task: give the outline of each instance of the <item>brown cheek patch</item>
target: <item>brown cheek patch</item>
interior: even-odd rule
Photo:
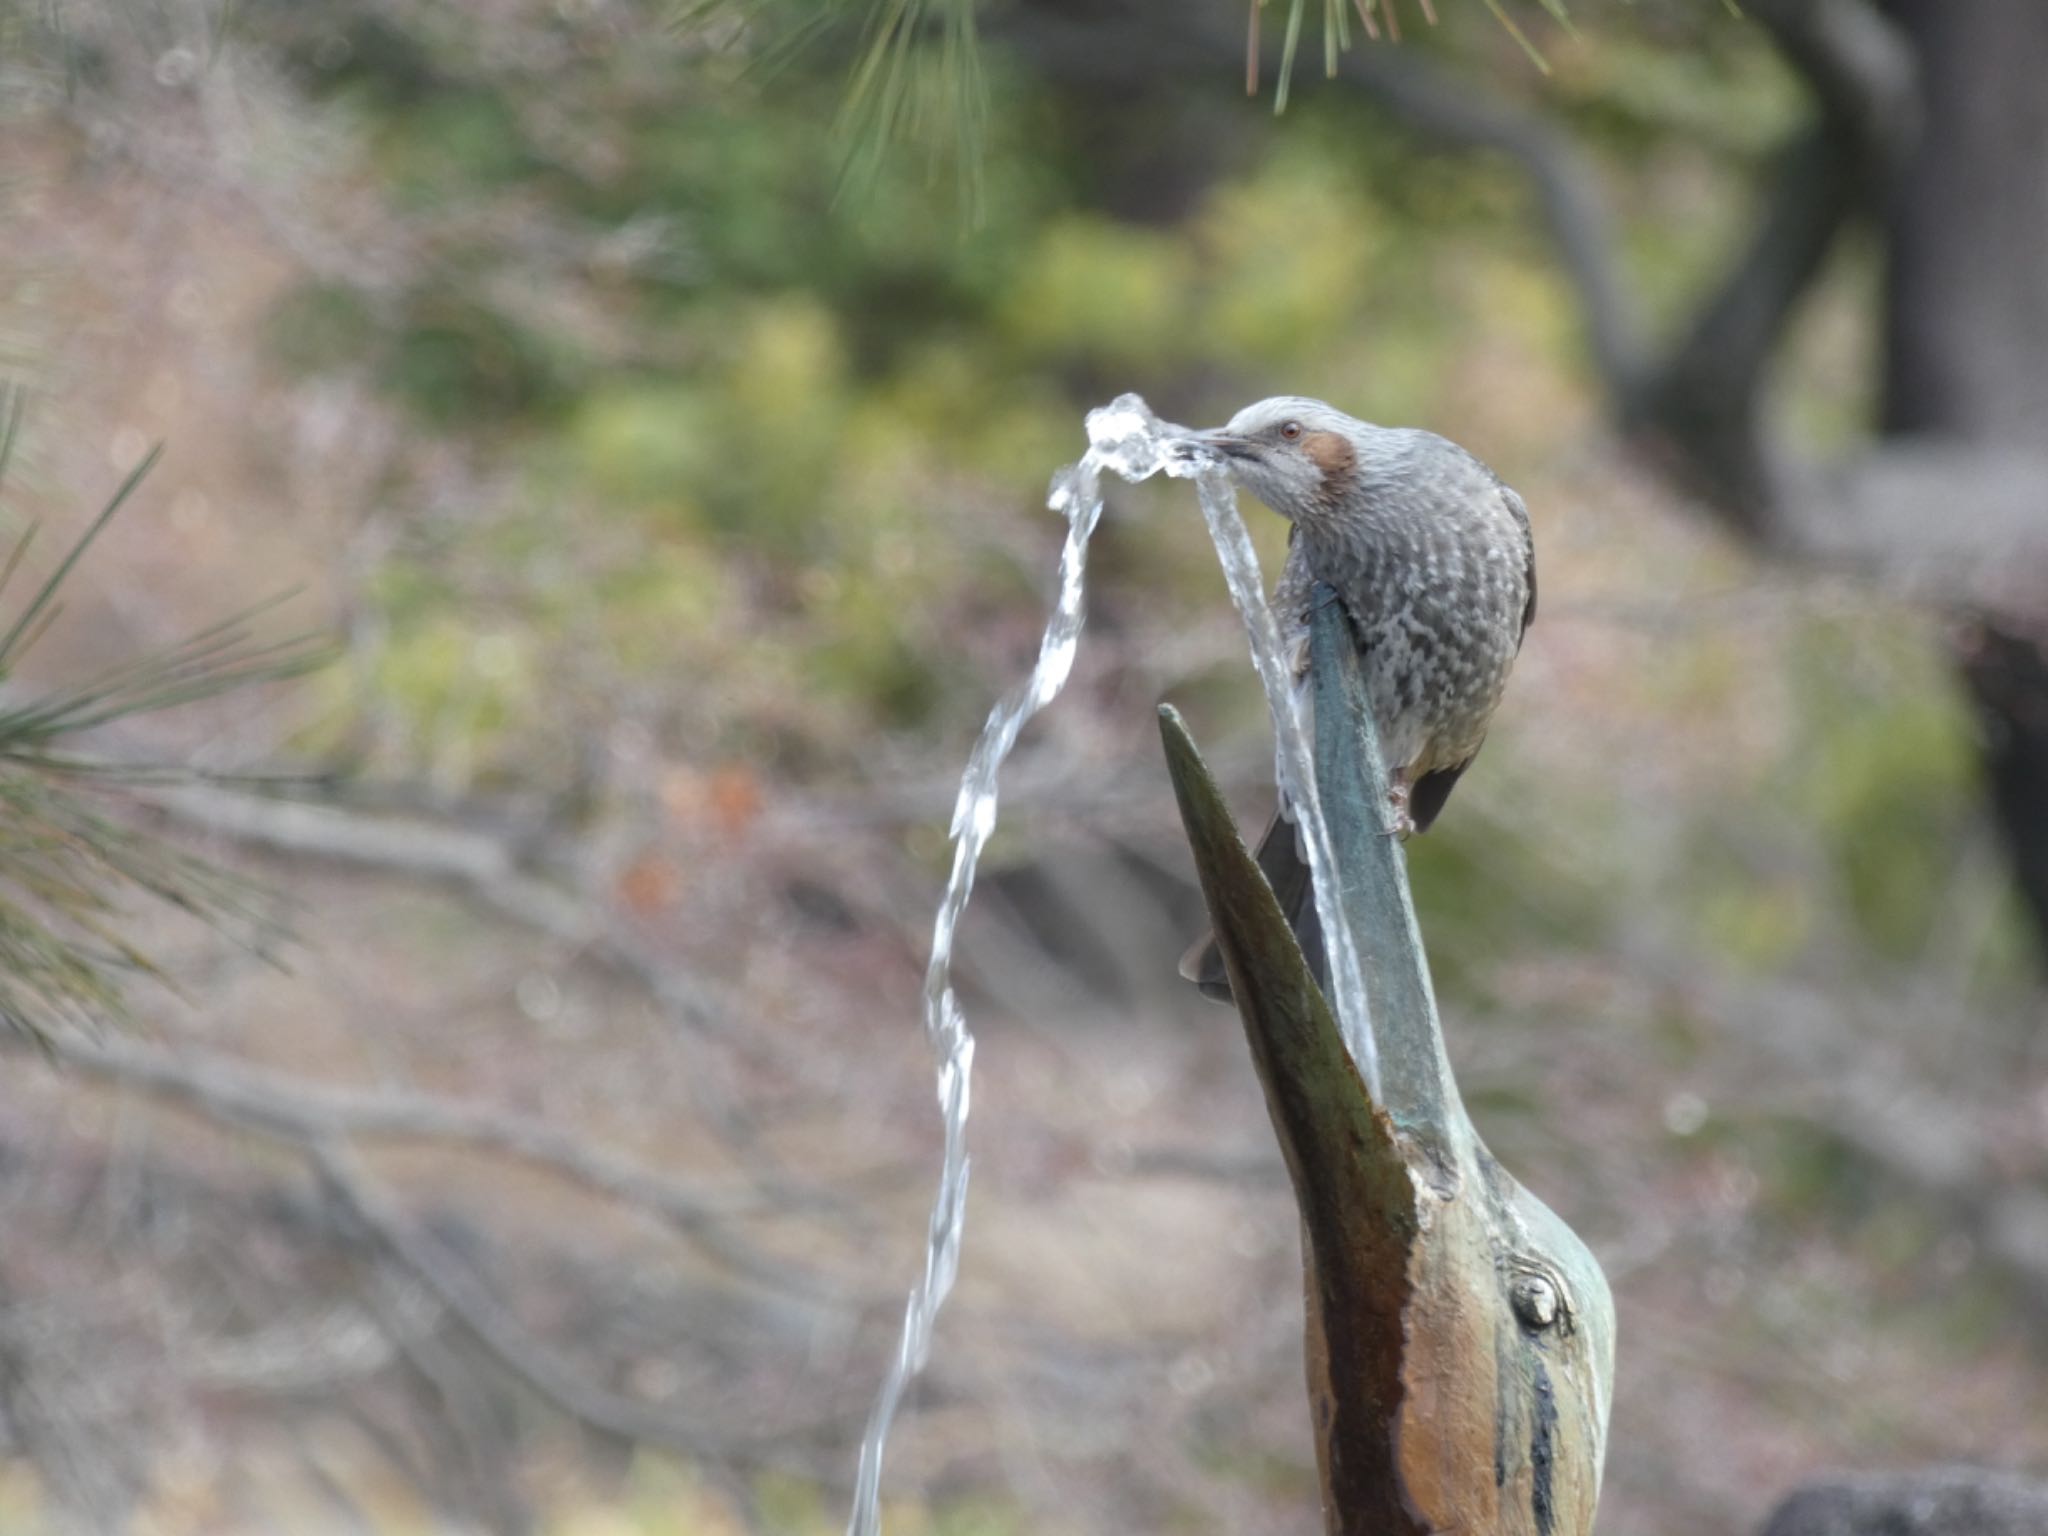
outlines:
[[[1301,439],[1301,447],[1326,478],[1341,478],[1348,475],[1355,463],[1355,451],[1349,439],[1339,433],[1327,431],[1309,433]]]

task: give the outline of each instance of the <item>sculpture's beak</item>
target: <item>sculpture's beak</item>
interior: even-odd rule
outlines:
[[[1385,783],[1356,644],[1335,594],[1319,589],[1311,620],[1318,780],[1336,856],[1340,912],[1358,940],[1377,1037],[1379,1097],[1371,1095],[1268,881],[1238,834],[1221,795],[1176,713],[1161,711],[1167,757],[1209,913],[1302,1214],[1308,1275],[1308,1363],[1329,1532],[1401,1536],[1450,1531],[1488,1536],[1588,1536],[1593,1526],[1608,1426],[1614,1331],[1612,1297],[1594,1256],[1569,1227],[1494,1161],[1469,1121],[1448,1062],[1398,842],[1384,835]],[[1243,439],[1190,433],[1189,448],[1242,458]]]

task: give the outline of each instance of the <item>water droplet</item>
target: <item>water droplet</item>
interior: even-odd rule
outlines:
[[[1666,1129],[1676,1136],[1687,1137],[1695,1135],[1704,1127],[1709,1115],[1709,1107],[1704,1098],[1693,1092],[1681,1090],[1670,1095],[1663,1106],[1662,1118]]]
[[[159,84],[167,88],[178,88],[189,84],[196,78],[199,68],[199,58],[193,50],[181,46],[169,49],[156,60],[153,71],[154,77]]]

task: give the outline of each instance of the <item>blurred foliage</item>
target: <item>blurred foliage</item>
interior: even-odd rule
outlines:
[[[1848,912],[1874,948],[1908,959],[1932,926],[1938,905],[1951,896],[1955,856],[1972,814],[1977,769],[1960,700],[1942,686],[1937,658],[1903,634],[1872,633],[1870,625],[1817,624],[1794,659],[1801,720],[1807,731],[1792,760],[1791,793],[1825,842]]]
[[[1428,159],[1348,92],[1299,93],[1283,125],[1251,112],[1220,83],[1184,124],[1198,171],[1169,217],[1144,146],[1105,136],[1102,123],[993,42],[977,44],[979,209],[968,207],[950,165],[894,153],[844,179],[848,135],[915,104],[882,96],[936,88],[906,54],[861,54],[858,7],[512,6],[487,49],[452,12],[251,0],[235,17],[240,36],[267,50],[366,156],[355,195],[375,188],[411,257],[393,286],[311,277],[279,300],[269,324],[270,358],[285,377],[347,380],[375,394],[428,441],[468,446],[490,468],[490,495],[458,517],[421,517],[372,584],[376,656],[357,673],[360,706],[387,726],[372,755],[380,767],[459,784],[563,779],[578,737],[605,718],[604,691],[691,673],[712,686],[655,691],[665,747],[707,761],[747,759],[785,772],[859,775],[876,732],[953,731],[1006,681],[1028,635],[989,616],[1025,612],[1044,585],[1053,531],[1036,509],[1048,472],[1077,449],[1079,409],[1133,386],[1169,415],[1206,420],[1263,391],[1325,394],[1376,420],[1455,422],[1478,359],[1566,383],[1576,366],[1575,316],[1532,231],[1527,191],[1507,167],[1483,159]],[[1556,27],[1542,46],[1547,101],[1610,159],[1637,286],[1661,313],[1683,303],[1747,217],[1747,188],[1799,108],[1796,86],[1752,28],[1702,6],[1649,2],[1602,22],[1597,43]],[[1825,842],[1845,912],[1872,949],[1905,962],[1936,927],[1970,800],[1968,733],[1930,651],[1912,634],[1837,633],[1826,618],[1789,639],[1798,740],[1754,792],[1796,807]],[[1611,873],[1503,878],[1497,839],[1455,817],[1418,864],[1419,895],[1441,953],[1481,952],[1486,932],[1510,927],[1561,942],[1596,935]],[[1788,964],[1815,932],[1817,898],[1708,816],[1688,891],[1702,934],[1744,965]],[[1213,569],[1169,519],[1114,521],[1098,552],[1097,622],[1213,615]],[[1401,46],[1462,56],[1512,94],[1538,80],[1482,6],[1448,7]],[[1861,371],[1843,364],[1845,321],[1817,323],[1786,391],[1788,411],[1838,433]],[[1690,647],[1685,673],[1730,703],[1743,695],[1738,653]],[[894,5],[867,35],[869,48],[899,49],[925,12],[964,17],[971,7]],[[1506,450],[1538,460],[1549,450],[1540,410]],[[1243,690],[1229,678],[1193,678],[1182,696]],[[958,21],[938,24],[939,49],[969,41]],[[607,680],[564,698],[565,677]]]
[[[1447,174],[1435,209],[1396,209],[1398,154],[1381,152],[1363,181],[1343,165],[1360,117],[1334,102],[1297,115],[1272,166],[1216,184],[1185,231],[1146,228],[1073,194],[1092,149],[1050,114],[1045,89],[992,69],[986,218],[976,227],[913,165],[882,161],[860,197],[838,196],[826,107],[841,87],[837,62],[800,59],[767,84],[718,79],[684,35],[625,60],[563,10],[490,52],[430,16],[251,5],[237,25],[274,46],[304,86],[358,128],[429,257],[395,295],[316,279],[282,298],[270,322],[272,360],[288,374],[356,377],[432,431],[474,435],[529,482],[512,497],[582,507],[620,537],[601,550],[569,546],[582,522],[557,516],[509,570],[481,524],[400,552],[398,562],[433,565],[441,581],[388,580],[387,653],[371,674],[412,728],[391,733],[454,751],[471,772],[541,762],[514,688],[481,683],[441,605],[451,584],[547,644],[604,630],[651,672],[714,649],[722,612],[768,610],[773,640],[720,653],[732,699],[763,698],[798,653],[814,658],[797,680],[820,719],[914,725],[946,697],[925,641],[1016,585],[1015,554],[987,526],[1035,500],[1051,467],[1074,452],[1076,400],[1136,380],[1181,409],[1221,411],[1228,400],[1177,394],[1175,381],[1249,368],[1395,416],[1421,413],[1462,316],[1427,242],[1447,224],[1503,230],[1514,211],[1487,167]],[[512,211],[550,231],[545,253],[501,238]],[[689,723],[700,746],[759,724],[728,716]],[[525,573],[567,569],[576,581],[544,592]],[[581,602],[600,592],[640,610]],[[1362,259],[1375,281],[1345,283]]]

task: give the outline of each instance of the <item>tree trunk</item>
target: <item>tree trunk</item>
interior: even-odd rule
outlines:
[[[1888,10],[1913,40],[1922,70],[1923,134],[1887,209],[1889,270],[1885,309],[1887,352],[1883,428],[1890,437],[1933,435],[1969,443],[2038,449],[2048,423],[2048,207],[2048,97],[2038,73],[2048,54],[2048,5],[2041,0],[1890,0]],[[2048,617],[2029,632],[1987,626],[1960,646],[1959,664],[1982,721],[1987,784],[2008,852],[2044,947],[2048,950]]]

